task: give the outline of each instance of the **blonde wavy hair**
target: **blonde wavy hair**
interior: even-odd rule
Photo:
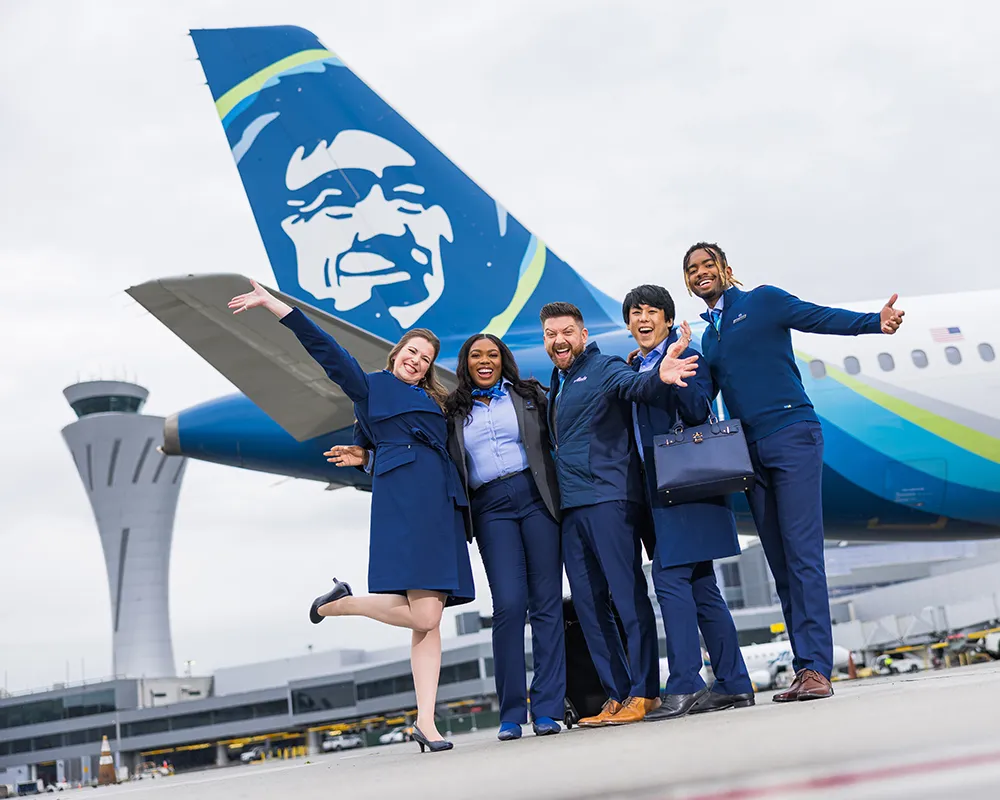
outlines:
[[[442,384],[438,381],[435,370],[435,362],[440,350],[440,339],[428,329],[416,328],[406,332],[389,353],[387,359],[387,370],[393,372],[395,359],[409,340],[421,337],[432,345],[434,352],[434,357],[424,376],[416,385],[420,387],[443,409],[448,393]]]

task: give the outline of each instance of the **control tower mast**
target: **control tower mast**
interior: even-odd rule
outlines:
[[[115,381],[89,381],[68,386],[63,393],[79,419],[62,429],[96,519],[105,558],[112,611],[114,675],[133,677],[170,677],[176,674],[171,639],[168,598],[170,553],[175,512],[186,462],[185,458],[167,456],[157,449],[162,446],[164,419],[139,414],[149,392],[137,384]]]

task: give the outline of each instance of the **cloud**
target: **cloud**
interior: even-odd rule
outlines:
[[[394,106],[593,283],[616,297],[636,283],[657,279],[676,291],[682,314],[695,311],[678,285],[679,259],[691,241],[720,240],[745,283],[773,282],[818,301],[997,287],[990,255],[997,251],[996,209],[999,53],[994,46],[1000,12],[987,4],[946,9],[935,3],[853,3],[824,8],[798,4],[500,3],[298,2],[292,15],[272,2],[186,2],[152,5],[93,0],[87,4],[6,3],[0,32],[0,251],[4,345],[0,438],[8,466],[1,486],[0,638],[11,689],[72,678],[110,672],[110,610],[103,560],[87,501],[58,430],[74,418],[60,391],[78,378],[135,376],[151,390],[147,412],[165,415],[234,389],[125,295],[124,288],[151,278],[187,272],[238,271],[269,282],[270,269],[186,29],[293,22],[311,29]],[[364,585],[369,495],[202,464],[191,464],[182,490],[173,550],[171,598],[175,655],[204,669],[330,646],[405,643],[407,633],[352,619],[309,626],[305,607],[333,575]],[[474,551],[480,610],[490,608],[484,574]]]

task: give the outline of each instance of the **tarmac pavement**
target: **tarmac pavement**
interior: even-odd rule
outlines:
[[[187,774],[102,789],[109,796],[154,793],[148,800],[351,800],[445,798],[494,798],[554,800],[561,798],[674,798],[686,800],[829,799],[975,797],[980,789],[995,795],[1000,787],[1000,665],[996,663],[888,678],[836,683],[834,699],[788,704],[772,704],[770,692],[758,695],[756,707],[607,729],[574,730],[536,739],[527,725],[521,741],[498,743],[493,730],[457,736],[452,752],[420,754],[415,742],[286,761],[274,761]]]

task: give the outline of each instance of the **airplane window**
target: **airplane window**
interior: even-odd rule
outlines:
[[[827,375],[824,361],[816,359],[818,360],[812,360],[809,364],[810,371],[813,377],[817,379],[823,378]]]
[[[920,368],[924,368],[928,366],[928,359],[925,351],[917,349],[918,350],[913,350],[911,354],[914,365]]]
[[[960,364],[962,360],[961,352],[957,347],[951,346],[945,347],[945,353],[947,361],[951,364],[956,365]]]
[[[860,361],[855,356],[847,356],[844,361],[844,367],[846,372],[851,375],[855,375],[861,372]]]
[[[879,365],[883,371],[892,371],[895,366],[894,359],[891,354],[883,352],[878,355],[878,359]]]
[[[983,361],[988,362],[994,361],[995,357],[995,352],[993,347],[987,343],[982,343],[978,345],[978,352]]]

